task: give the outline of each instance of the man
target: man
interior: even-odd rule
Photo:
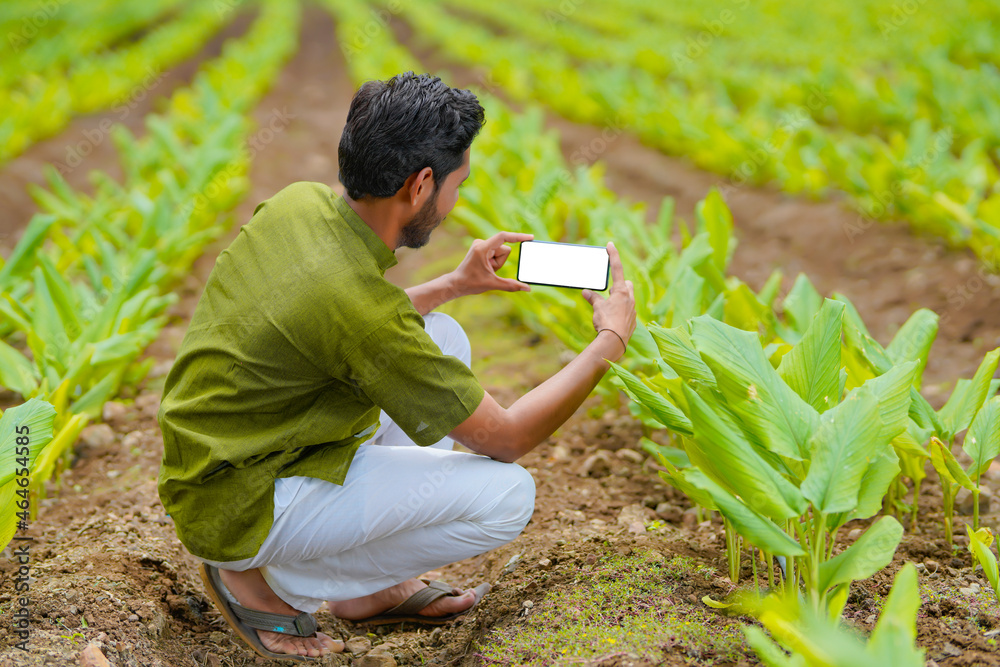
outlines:
[[[204,563],[202,572],[209,594],[229,623],[262,656],[307,660],[344,646],[315,630],[314,613],[325,600],[336,617],[378,623],[409,619],[438,624],[468,611],[488,589],[488,583],[467,591],[415,578],[417,574],[500,547],[520,534],[534,510],[534,482],[514,461],[543,441],[576,410],[624,349],[635,327],[634,297],[613,244],[608,244],[614,281],[608,298],[584,291],[594,309],[595,341],[566,367],[505,410],[481,387],[471,372],[467,339],[455,320],[430,311],[449,300],[490,290],[527,291],[529,286],[495,275],[511,251],[505,243],[531,240],[531,235],[507,233],[476,241],[456,271],[404,291],[383,279],[398,247],[421,247],[457,202],[459,185],[471,172],[471,143],[484,122],[484,111],[471,91],[451,89],[434,76],[406,74],[362,85],[353,99],[339,149],[340,178],[347,192],[342,198],[320,183],[296,183],[260,205],[234,242],[218,258],[165,385],[159,418],[165,442],[159,493],[184,545]],[[451,452],[452,439],[477,453]]]

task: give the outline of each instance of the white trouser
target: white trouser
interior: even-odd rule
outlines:
[[[519,535],[533,514],[535,489],[532,476],[519,465],[501,462],[479,455],[451,451],[452,441],[446,438],[431,447],[417,447],[383,412],[377,436],[359,448],[342,486],[306,476],[276,479],[273,527],[255,557],[226,563],[206,561],[221,568],[240,571],[260,567],[264,578],[277,595],[299,611],[315,612],[324,600],[343,601],[374,593],[430,570],[477,555],[506,544]],[[469,342],[458,323],[445,314],[432,313],[425,316],[426,329],[445,354],[452,354],[470,363]]]

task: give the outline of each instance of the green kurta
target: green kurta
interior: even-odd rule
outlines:
[[[384,271],[396,263],[395,256],[339,195],[320,183],[295,183],[263,203],[216,262],[166,382],[158,418],[163,433],[164,453],[159,479],[159,496],[175,523],[179,539],[195,555],[214,561],[239,560],[255,556],[272,525],[275,478],[308,475],[342,485],[357,448],[376,431],[380,407],[420,446],[433,445],[473,413],[485,394],[471,370],[454,356],[445,356],[424,330],[424,322],[403,290],[385,280]]]

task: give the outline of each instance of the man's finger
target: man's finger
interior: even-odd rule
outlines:
[[[491,237],[488,242],[491,247],[497,247],[505,243],[516,243],[526,241],[530,241],[534,238],[533,234],[519,233],[504,231],[502,231]]]
[[[607,247],[610,260],[612,279],[612,288],[624,289],[624,284],[625,280],[623,267],[620,258],[619,254],[613,243],[609,241]]]
[[[585,289],[580,293],[583,297],[589,304],[593,305],[595,301],[598,297],[596,293],[589,289]]]
[[[498,278],[499,283],[498,289],[510,292],[523,291],[530,291],[530,286],[526,284],[513,279]]]

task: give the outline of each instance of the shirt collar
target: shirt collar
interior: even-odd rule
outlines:
[[[398,260],[395,255],[375,233],[350,206],[342,195],[337,195],[334,201],[335,208],[352,229],[361,239],[375,260],[382,274],[389,268],[397,264]]]

